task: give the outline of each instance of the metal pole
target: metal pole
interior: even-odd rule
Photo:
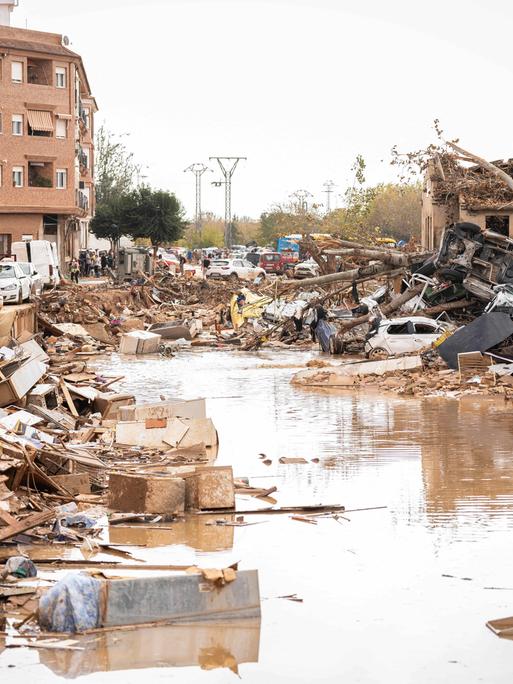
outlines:
[[[231,196],[231,180],[239,161],[248,159],[245,157],[209,157],[209,161],[215,159],[218,163],[225,180],[225,232],[224,230],[225,245],[227,248],[231,248],[233,235],[232,234],[232,219]],[[222,162],[231,162],[231,164],[225,164]]]
[[[326,207],[327,210],[326,213],[329,214],[331,210],[331,195],[333,192],[334,187],[336,187],[334,182],[331,180],[327,180],[323,185],[324,189],[326,187],[325,192],[327,196]]]
[[[308,210],[308,197],[313,197],[313,195],[308,191],[304,189],[299,189],[289,196],[297,199],[297,209],[298,213],[306,213]]]
[[[191,171],[195,176],[195,186],[196,190],[195,205],[195,225],[198,236],[201,236],[202,217],[201,202],[201,179],[203,174],[207,171],[211,171],[213,170],[201,163],[194,163],[185,169],[184,172]]]

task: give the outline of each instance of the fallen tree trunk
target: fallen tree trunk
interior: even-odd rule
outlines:
[[[381,263],[357,268],[346,271],[300,280],[291,280],[287,282],[287,289],[293,289],[301,287],[306,288],[319,285],[325,285],[341,281],[352,282],[363,278],[366,279],[378,276],[390,274],[395,270],[386,265]]]
[[[312,239],[309,237],[302,241],[302,244],[307,251],[317,264],[319,268],[322,275],[326,275],[335,270],[334,267],[330,272],[328,262],[322,255],[318,247]]]
[[[372,260],[378,260],[385,264],[389,264],[397,267],[402,266],[409,266],[410,260],[406,254],[389,250],[359,249],[361,248],[345,249],[328,249],[324,251],[324,254],[337,256],[343,256],[361,258]]]
[[[445,303],[435,306],[423,309],[419,309],[417,313],[420,315],[426,315],[431,316],[448,311],[450,311],[464,308],[474,303],[475,300],[461,299],[456,301],[452,302]]]
[[[420,284],[412,288],[408,289],[403,293],[392,299],[390,303],[380,308],[384,317],[395,311],[408,301],[417,295],[422,291],[424,284]],[[353,319],[339,323],[339,332],[344,333],[353,328],[368,322],[372,314],[367,314],[354,319]]]
[[[447,145],[460,155],[464,156],[464,161],[470,161],[474,162],[500,179],[513,191],[513,178],[503,170],[484,159],[460,147],[454,143],[448,141]]]

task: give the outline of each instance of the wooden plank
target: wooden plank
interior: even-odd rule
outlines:
[[[8,512],[0,508],[0,522],[2,522],[6,525],[14,525],[18,522],[16,518],[14,517]]]
[[[10,525],[8,527],[0,529],[0,542],[4,541],[19,534],[23,533],[47,522],[56,517],[57,513],[57,509],[51,509],[42,512],[34,514],[16,522],[16,524]]]
[[[69,390],[65,382],[61,380],[60,386],[64,395],[64,397],[72,415],[78,419],[79,415],[72,398]]]

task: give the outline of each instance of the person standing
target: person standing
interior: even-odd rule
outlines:
[[[72,282],[75,282],[78,286],[79,282],[79,279],[80,269],[78,261],[74,258],[73,258],[70,265],[70,274]]]
[[[95,277],[98,278],[100,274],[100,260],[97,250],[94,255],[94,263],[93,261],[94,273]]]
[[[101,267],[101,271],[102,275],[105,275],[106,270],[107,266],[107,257],[105,253],[106,252],[103,252],[100,259]]]
[[[180,274],[183,275],[184,273],[184,266],[186,262],[186,259],[183,254],[180,254],[179,259],[179,266]]]
[[[207,255],[203,259],[202,264],[203,276],[206,280],[206,275],[211,262]]]
[[[90,252],[88,250],[85,255],[85,276],[88,277],[90,276],[92,263],[91,256]]]

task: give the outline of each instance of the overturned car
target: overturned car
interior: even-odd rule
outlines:
[[[487,302],[493,300],[497,293],[495,287],[509,283],[513,284],[513,238],[488,230],[482,231],[478,225],[462,221],[446,229],[437,255],[422,266],[418,272],[428,275],[435,273],[445,280],[462,284],[466,291],[478,299]]]

